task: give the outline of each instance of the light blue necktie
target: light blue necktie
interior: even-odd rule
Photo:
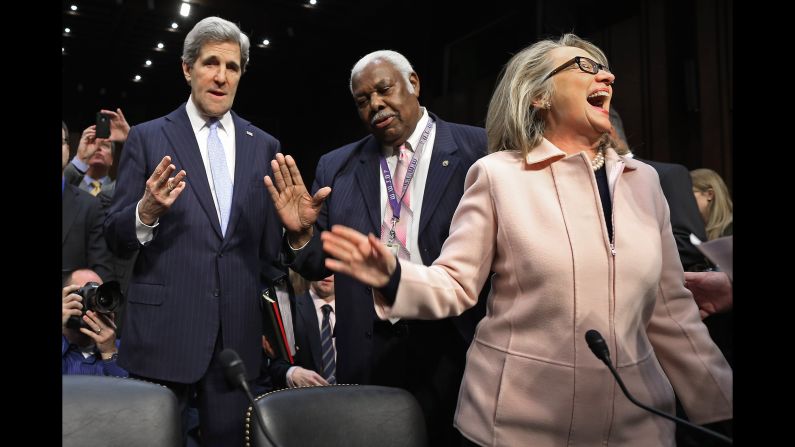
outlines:
[[[210,132],[208,137],[207,146],[211,172],[212,176],[221,219],[220,222],[222,235],[225,235],[229,218],[232,196],[233,186],[229,175],[224,148],[218,136],[217,130],[219,122],[216,118],[210,121]]]
[[[321,326],[321,343],[323,375],[329,384],[336,384],[336,371],[335,350],[333,344],[333,338],[330,326],[330,318],[329,316],[332,311],[332,307],[328,304],[324,304],[321,308],[323,315]]]

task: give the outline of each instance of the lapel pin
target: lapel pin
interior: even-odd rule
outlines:
[[[445,167],[449,165],[449,161],[448,160],[444,160],[442,163],[442,167],[443,166]]]
[[[246,133],[248,136],[252,136],[253,138],[253,133],[249,131],[246,131]]]

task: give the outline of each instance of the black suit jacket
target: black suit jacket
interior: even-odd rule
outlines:
[[[106,282],[114,279],[111,254],[103,237],[103,225],[104,214],[102,210],[100,200],[90,194],[67,182],[64,186],[62,201],[62,281],[72,271],[81,268],[89,268],[93,270]]]
[[[650,165],[657,171],[663,192],[668,202],[670,213],[670,218],[673,232],[682,264],[685,271],[703,270],[709,263],[706,259],[690,241],[690,233],[694,234],[702,241],[707,241],[705,226],[692,190],[692,182],[689,172],[684,165],[647,160],[640,160]]]
[[[112,251],[123,258],[138,250],[128,291],[124,335],[119,354],[119,364],[131,373],[160,380],[192,384],[204,376],[213,355],[217,337],[221,337],[219,347],[237,350],[246,367],[248,380],[259,375],[262,358],[260,296],[263,285],[261,278],[264,266],[272,263],[278,252],[282,231],[263,181],[264,175],[271,175],[270,162],[281,147],[277,140],[232,112],[235,129],[236,158],[232,202],[227,232],[223,235],[196,138],[183,104],[169,115],[132,127],[121,156],[117,185],[105,224],[105,236]],[[135,232],[135,210],[147,180],[165,155],[170,155],[177,171],[185,169],[187,173],[185,189],[167,212],[161,216],[152,241],[145,246],[140,245]]]
[[[291,365],[286,360],[278,359],[272,362],[270,366],[270,375],[276,388],[286,387],[286,372],[292,366],[299,366],[322,375],[321,340],[320,341],[319,323],[313,301],[308,291],[291,298],[291,310],[292,308],[296,351],[294,358],[295,365]]]
[[[431,321],[401,320],[395,324],[376,318],[371,288],[339,272],[335,277],[335,297],[337,362],[336,367],[338,383],[372,384],[399,387],[410,391],[419,401],[425,417],[430,445],[460,445],[460,436],[452,424],[468,347],[474,335],[476,325],[484,315],[488,284],[484,287],[477,305],[458,317]],[[381,227],[379,158],[381,154],[381,144],[371,135],[324,155],[318,163],[313,192],[324,186],[331,186],[332,192],[323,205],[312,239],[306,247],[298,252],[291,267],[309,279],[319,280],[329,275],[324,265],[325,256],[319,238],[320,233],[335,224],[343,224],[364,233],[380,234]],[[450,223],[463,193],[466,174],[475,161],[486,154],[487,147],[485,129],[446,122],[431,114],[436,123],[436,133],[424,193],[419,225],[418,243],[422,264],[429,265],[438,257],[449,232]],[[283,251],[289,261],[293,253],[285,244]]]

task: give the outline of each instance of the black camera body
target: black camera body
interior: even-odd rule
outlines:
[[[108,314],[118,311],[122,306],[124,302],[124,297],[121,292],[120,285],[117,281],[110,281],[101,285],[95,282],[89,282],[73,293],[77,294],[83,298],[82,302],[83,306],[82,315],[79,317],[71,316],[67,322],[66,327],[73,329],[78,329],[81,327],[88,327],[82,319],[82,316],[89,310],[102,314]]]

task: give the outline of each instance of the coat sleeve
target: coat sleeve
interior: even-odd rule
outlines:
[[[383,319],[392,317],[430,319],[437,319],[459,315],[477,303],[479,293],[489,274],[496,250],[497,232],[497,221],[488,170],[480,160],[468,172],[465,182],[465,190],[452,219],[450,233],[442,248],[439,258],[429,267],[401,260],[401,277],[395,301],[391,306],[378,293],[374,294],[377,315]]]
[[[668,205],[659,189],[656,195],[660,219],[662,254],[662,271],[654,310],[646,331],[658,359],[691,421],[698,424],[703,424],[733,418],[732,371],[722,354],[711,339],[707,329],[700,318],[697,306],[689,290],[684,287],[684,276],[670,222]]]
[[[120,160],[116,187],[111,204],[104,222],[105,236],[108,246],[115,255],[127,258],[141,246],[136,235],[135,225],[136,221],[135,210],[138,202],[143,196],[146,181],[152,173],[147,172],[143,141],[138,128],[134,126],[130,131]],[[157,237],[157,230],[155,230],[155,237]]]

